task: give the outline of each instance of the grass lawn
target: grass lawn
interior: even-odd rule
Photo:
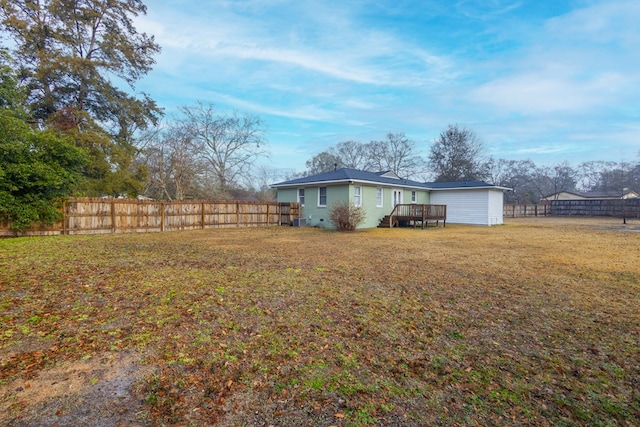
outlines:
[[[70,422],[91,425],[348,426],[371,425],[441,425],[632,426],[640,419],[640,239],[640,221],[623,227],[619,219],[544,219],[510,220],[501,227],[450,226],[426,229],[379,229],[345,233],[307,228],[278,227],[128,235],[68,236],[0,240],[0,425],[64,425]]]

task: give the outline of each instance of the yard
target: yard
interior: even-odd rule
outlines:
[[[617,219],[515,219],[496,227],[455,226],[424,229],[375,229],[345,234],[310,228],[277,227],[164,233],[0,239],[0,425],[171,425],[264,426],[575,425],[632,426],[640,417],[640,234],[640,220],[624,225]]]

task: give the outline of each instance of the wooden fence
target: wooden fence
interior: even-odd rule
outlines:
[[[503,209],[503,216],[506,218],[511,218],[536,216],[546,216],[551,215],[551,206],[547,204],[543,205],[525,204],[504,204]]]
[[[293,225],[293,219],[299,216],[300,211],[298,203],[232,201],[156,201],[125,199],[73,198],[64,202],[62,209],[62,218],[53,225],[36,225],[20,233],[12,230],[9,222],[0,223],[0,236],[78,234],[125,233],[132,232],[158,232],[215,228],[272,226],[279,225]]]
[[[517,205],[505,204],[503,214],[505,218],[509,218],[539,216],[581,216],[604,217],[631,218],[640,218],[640,199],[583,199],[581,200],[552,200],[548,204],[532,205]]]
[[[551,207],[553,215],[558,216],[583,216],[606,217],[629,218],[640,218],[640,199],[595,199],[573,200],[555,200],[551,201]]]

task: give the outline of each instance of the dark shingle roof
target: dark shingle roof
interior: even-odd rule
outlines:
[[[319,174],[273,184],[272,187],[276,187],[293,186],[307,184],[330,183],[336,183],[352,181],[367,182],[393,185],[418,187],[423,188],[427,188],[425,183],[404,179],[389,177],[389,172],[371,172],[345,168],[341,168],[336,170]]]
[[[342,168],[336,170],[315,175],[295,179],[274,184],[270,187],[287,187],[304,185],[309,184],[325,184],[347,182],[351,181],[356,182],[363,182],[385,184],[395,186],[422,188],[427,190],[450,189],[477,188],[495,188],[504,189],[500,187],[480,181],[433,182],[420,182],[406,179],[394,178],[395,174],[387,171],[383,172],[371,172],[353,169]]]

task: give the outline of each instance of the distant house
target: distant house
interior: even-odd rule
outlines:
[[[308,226],[332,227],[329,218],[330,209],[336,201],[352,202],[366,210],[366,220],[359,228],[370,228],[377,227],[383,218],[391,213],[397,205],[447,205],[447,222],[490,226],[503,223],[503,192],[510,189],[478,181],[426,183],[404,179],[391,172],[371,172],[345,168],[333,171],[273,184],[270,187],[277,189],[277,202],[298,202],[302,205],[300,214]]]
[[[543,202],[550,202],[554,200],[603,200],[626,199],[636,198],[640,197],[640,194],[634,191],[628,191],[623,193],[619,192],[588,192],[566,191],[562,191],[545,196],[540,200]]]

